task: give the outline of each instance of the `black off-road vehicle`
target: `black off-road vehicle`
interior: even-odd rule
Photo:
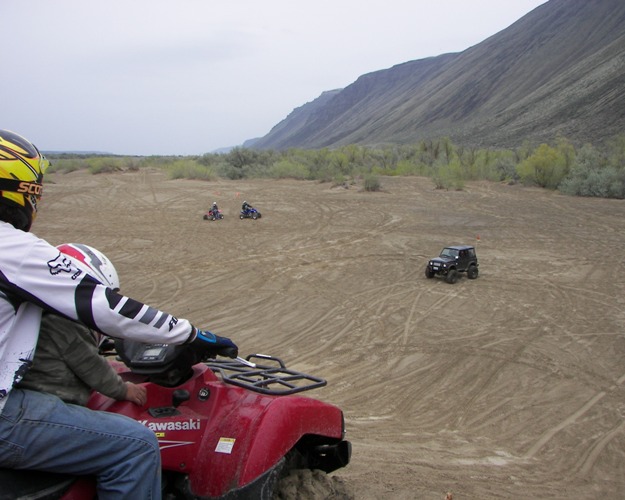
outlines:
[[[458,280],[459,273],[466,272],[468,279],[476,279],[478,276],[478,262],[475,247],[468,245],[446,246],[441,252],[439,256],[430,260],[427,264],[425,270],[425,276],[430,279],[437,275],[444,276],[447,282],[453,284]]]

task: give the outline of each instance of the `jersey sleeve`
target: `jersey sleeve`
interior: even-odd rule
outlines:
[[[170,314],[115,292],[78,268],[70,258],[51,245],[29,233],[13,230],[10,241],[6,238],[0,238],[0,250],[3,254],[3,266],[0,278],[0,289],[22,301],[32,302],[49,311],[59,313],[70,319],[79,321],[88,327],[113,337],[126,338],[148,343],[162,343],[181,344],[190,341],[195,334],[195,330],[188,320],[178,318]]]

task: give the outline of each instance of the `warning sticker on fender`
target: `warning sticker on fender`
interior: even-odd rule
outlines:
[[[227,438],[221,437],[215,449],[215,452],[220,453],[231,454],[234,444],[236,440],[233,438]]]

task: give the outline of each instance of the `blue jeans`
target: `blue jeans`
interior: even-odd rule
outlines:
[[[0,467],[22,469],[31,469],[79,475],[96,475],[99,500],[107,499],[116,500],[123,499],[161,499],[161,468],[158,442],[153,432],[141,424],[125,416],[99,411],[95,411],[76,405],[66,404],[55,396],[28,390],[12,389],[0,416]]]

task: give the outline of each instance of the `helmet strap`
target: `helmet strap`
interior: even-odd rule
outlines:
[[[12,203],[5,199],[0,197],[0,220],[8,223],[12,225],[17,229],[27,232],[29,232],[32,224],[32,216],[29,216],[27,208]]]

